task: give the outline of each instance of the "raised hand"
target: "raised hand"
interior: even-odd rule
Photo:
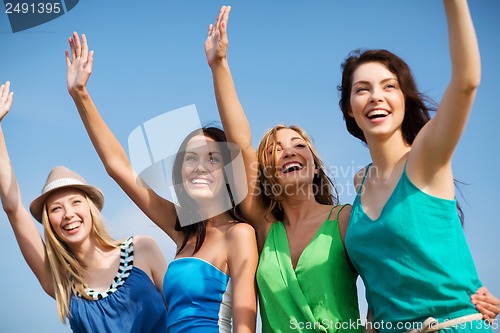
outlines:
[[[93,57],[94,50],[89,52],[86,36],[82,33],[81,42],[77,32],[73,32],[73,36],[69,38],[70,52],[66,49],[65,51],[67,66],[67,78],[68,92],[72,95],[81,91],[85,90],[87,83],[92,71]]]
[[[204,44],[207,61],[210,67],[219,63],[226,58],[227,52],[228,43],[227,32],[227,24],[231,7],[229,6],[222,6],[214,24],[210,24],[208,28],[208,36]]]
[[[12,104],[13,96],[13,92],[10,92],[10,83],[8,80],[6,83],[1,85],[0,88],[0,121],[2,121],[5,116],[9,111]]]

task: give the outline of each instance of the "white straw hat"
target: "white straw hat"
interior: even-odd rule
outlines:
[[[99,210],[102,210],[104,203],[104,195],[97,187],[87,184],[84,178],[75,172],[63,166],[54,167],[49,174],[40,196],[33,200],[30,206],[30,211],[34,218],[40,222],[42,222],[43,207],[48,196],[55,191],[64,188],[69,188],[67,187],[75,188],[87,194]]]

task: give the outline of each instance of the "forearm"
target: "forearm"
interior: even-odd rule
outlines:
[[[448,25],[449,43],[452,67],[452,83],[458,85],[462,90],[469,91],[475,91],[480,82],[481,73],[480,62],[480,56],[477,38],[467,2],[466,0],[444,0],[444,2]]]
[[[238,97],[230,70],[226,58],[218,64],[213,66],[212,67],[212,71],[215,96],[221,119],[228,141],[232,142],[238,145],[241,150],[251,148],[252,143],[250,126]]]
[[[18,185],[10,160],[1,123],[0,126],[0,196],[3,208],[7,215],[15,214],[16,210],[18,210],[21,205],[22,207],[22,202]]]
[[[79,91],[71,94],[83,123],[94,147],[105,167],[108,174],[114,178],[117,172],[123,168],[129,168],[130,164],[127,156],[122,146],[113,134],[100,115],[86,88]]]

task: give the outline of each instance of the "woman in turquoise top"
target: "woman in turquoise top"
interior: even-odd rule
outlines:
[[[481,286],[463,232],[457,212],[451,163],[452,156],[466,123],[480,79],[480,56],[474,28],[466,0],[444,0],[448,24],[452,70],[452,77],[434,118],[429,118],[429,109],[418,90],[407,64],[397,56],[385,50],[371,50],[352,53],[343,64],[340,104],[349,132],[368,145],[373,163],[356,174],[355,183],[358,191],[346,237],[346,246],[351,260],[364,281],[369,308],[373,314],[373,325],[381,332],[417,329],[426,318],[432,317],[441,322],[459,318],[467,323],[451,326],[456,330],[489,331],[488,321],[481,321],[481,315],[469,316],[477,313],[469,298]],[[485,319],[493,319],[498,312],[498,304],[479,304]],[[430,325],[430,331],[438,330],[438,326]]]
[[[80,39],[76,31],[69,40],[71,52],[66,51],[68,91],[73,99],[90,138],[108,173],[143,212],[174,241],[177,247],[175,259],[170,264],[164,279],[164,296],[168,307],[167,318],[167,332],[204,332],[211,333],[232,331],[240,333],[255,333],[256,317],[256,300],[255,273],[258,258],[255,232],[249,225],[239,222],[235,214],[236,210],[226,174],[231,155],[223,131],[214,127],[200,129],[190,134],[180,146],[174,163],[173,176],[179,207],[159,195],[142,182],[132,167],[122,146],[107,126],[93,102],[87,89],[87,84],[93,66],[93,51],[89,51],[85,35]],[[219,277],[223,284],[213,283],[213,276]]]

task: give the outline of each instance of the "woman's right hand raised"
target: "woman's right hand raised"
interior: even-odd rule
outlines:
[[[86,36],[82,33],[81,42],[77,32],[73,32],[73,36],[69,38],[70,52],[66,49],[65,51],[67,66],[67,78],[68,92],[73,96],[76,94],[85,90],[87,83],[92,71],[93,57],[94,50],[89,52]]]
[[[208,28],[208,36],[205,42],[204,46],[208,64],[211,68],[215,65],[219,64],[226,58],[227,54],[228,41],[227,34],[227,24],[231,7],[229,6],[222,6],[214,24],[210,24]]]

